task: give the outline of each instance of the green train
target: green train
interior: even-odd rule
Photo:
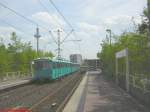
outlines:
[[[73,63],[69,61],[60,59],[58,60],[53,60],[49,58],[37,58],[39,59],[35,59],[32,64],[33,80],[40,80],[47,79],[52,80],[57,79],[64,76],[68,74],[70,74],[79,70],[80,69],[80,65],[76,63]]]

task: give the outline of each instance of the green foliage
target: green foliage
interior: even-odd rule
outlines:
[[[137,30],[139,32],[128,32],[124,33],[119,36],[113,38],[114,42],[110,45],[106,38],[101,45],[102,49],[100,53],[97,54],[98,58],[100,58],[101,61],[103,65],[103,72],[109,76],[112,77],[115,75],[115,53],[124,49],[127,48],[129,49],[129,58],[130,70],[130,74],[143,74],[147,76],[150,76],[150,68],[149,70],[150,64],[150,49],[148,46],[148,40],[149,42],[148,33],[148,24],[147,19],[144,19],[142,23],[139,26]],[[124,58],[120,59],[119,60],[119,72],[125,73],[125,62]]]
[[[129,59],[130,63],[131,73],[148,73],[150,72],[149,68],[150,64],[150,50],[147,46],[148,39],[147,36],[139,34],[133,33],[127,33],[118,37],[118,40],[114,43],[110,45],[108,44],[110,43],[104,42],[102,45],[102,49],[101,53],[98,54],[98,56],[101,60],[104,68],[108,68],[109,73],[113,73],[114,75],[115,71],[115,53],[125,48],[128,48],[129,50]],[[119,60],[120,63],[122,66],[124,61]],[[125,68],[124,66],[123,68]]]
[[[32,60],[38,57],[49,57],[53,58],[53,54],[50,52],[39,51],[38,55],[37,56],[36,50],[33,49],[30,42],[26,43],[21,42],[21,41],[17,36],[15,32],[12,32],[11,35],[11,39],[10,37],[11,42],[7,45],[4,44],[3,39],[4,38],[0,37],[0,73],[1,73],[0,75],[4,74],[5,72],[20,71],[26,72],[30,71],[30,64]]]

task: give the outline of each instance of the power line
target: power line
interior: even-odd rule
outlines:
[[[77,38],[75,34],[75,32],[73,27],[70,23],[61,12],[57,7],[53,1],[54,0],[49,0],[49,1],[57,11],[64,20],[72,30],[71,33],[73,33],[74,31],[74,37],[76,37]],[[68,37],[70,36],[66,36],[65,41]],[[69,34],[66,35],[70,35],[70,31]]]
[[[39,3],[44,10],[50,14],[50,13],[47,7],[45,7],[41,1],[42,0],[38,0]],[[50,15],[59,26],[62,26],[60,22],[57,20],[56,19],[56,18]]]
[[[52,16],[51,16],[55,21],[56,22],[57,22],[64,32],[67,34],[64,39],[65,41],[67,39],[73,31],[73,30],[72,28],[71,33],[69,31],[68,35],[64,29],[63,29],[61,24]],[[44,8],[42,9],[44,9],[50,14],[48,9],[42,4],[41,0],[38,0],[40,5]],[[72,27],[71,25],[66,19],[63,15],[63,14],[60,15],[64,18],[62,19],[65,19],[65,21],[70,24],[68,25]],[[55,43],[56,43],[56,40],[55,40],[53,35],[52,34],[51,32],[51,36],[52,36]],[[55,5],[55,8],[58,9],[56,10],[60,12],[58,8],[56,8],[56,5],[53,3]]]
[[[50,14],[49,10],[45,7],[41,1],[42,0],[38,0],[39,3],[44,10]],[[58,44],[54,36],[50,30],[49,33],[51,36],[53,40],[56,44]],[[54,18],[56,17],[51,16],[55,21],[55,22],[59,24],[60,28],[61,26],[61,24]]]
[[[23,15],[12,9],[2,3],[0,3],[1,6],[9,10],[19,16],[23,18],[27,21],[33,24],[38,26],[38,24],[32,20],[28,18],[27,18]]]
[[[72,30],[68,33],[62,41],[62,42],[59,43],[61,44],[64,43],[67,38],[73,33],[74,37],[76,37],[76,35],[74,31],[74,29],[72,25],[70,23],[61,12],[57,7],[53,1],[54,0],[49,0],[49,1],[57,11],[64,20]],[[56,44],[58,44],[60,44],[56,42],[58,41],[54,40]],[[80,40],[75,40],[77,41],[82,41]],[[74,43],[76,41],[74,40],[73,40]],[[80,50],[80,45],[79,48]],[[39,0],[39,1],[40,1],[41,0]],[[53,38],[53,35],[52,36]]]
[[[53,1],[51,0],[48,1],[54,6],[54,7],[61,16],[71,29],[73,29],[72,25],[70,23],[61,12],[57,7]]]
[[[37,26],[38,28],[38,26],[42,28],[46,31],[50,31],[48,29],[41,25],[40,25],[36,22],[26,17],[20,13],[11,8],[10,8],[4,4],[2,3],[0,3],[0,7],[1,6],[9,10],[17,15],[21,17],[27,21]]]
[[[73,30],[71,30],[62,41],[61,44],[72,34]]]
[[[27,33],[24,32],[24,31],[17,27],[9,23],[4,20],[0,19],[0,21],[1,21],[11,27],[18,30],[19,31],[27,35],[31,36],[33,34]]]
[[[58,44],[57,41],[56,41],[54,36],[50,30],[49,32],[53,40],[56,44]]]

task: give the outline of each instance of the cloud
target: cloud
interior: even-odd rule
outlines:
[[[122,24],[123,25],[124,24],[125,25],[130,23],[134,20],[137,24],[141,23],[141,17],[139,16],[135,17],[127,15],[114,15],[116,16],[111,16],[105,19],[104,22],[106,24],[113,25],[118,24]],[[134,19],[133,20],[133,18],[134,18]]]
[[[19,31],[16,29],[12,27],[1,26],[0,29],[0,37],[2,37],[4,44],[8,45],[6,44],[11,43],[10,39],[11,35],[12,32],[16,32],[17,37],[21,39],[22,42],[27,42],[31,41],[29,42],[34,43],[34,38],[33,38],[31,34],[31,36],[26,34],[27,33],[24,33],[20,31]]]
[[[97,24],[98,25],[87,23],[89,22],[80,22],[76,24],[78,25],[77,26],[79,30],[78,33],[79,37],[84,38],[89,38],[93,37],[97,38],[98,35],[99,37],[100,32],[103,32],[103,27]]]
[[[97,32],[101,30],[101,27],[97,26],[98,25],[90,24],[85,22],[82,22],[78,23],[79,28],[84,31],[89,32]]]
[[[17,30],[11,27],[0,27],[0,33],[1,31],[0,36],[4,37],[8,37],[12,32],[16,32]]]
[[[99,49],[99,44],[105,37],[106,33],[105,29],[110,28],[111,28],[113,33],[118,35],[125,29],[129,29],[129,26],[132,32],[133,25],[132,20],[132,15],[134,18],[135,23],[140,23],[141,19],[138,15],[140,15],[142,12],[144,5],[146,8],[146,1],[148,0],[85,0],[84,2],[81,0],[56,0],[55,2],[57,6],[62,12],[67,19],[73,25],[76,32],[77,38],[81,38],[82,54],[87,57],[90,58],[94,58],[96,57],[96,53]],[[68,27],[64,21],[59,15],[58,13],[55,13],[56,10],[50,6],[49,2],[45,0],[41,2],[49,9],[50,13],[46,12],[45,13],[43,8],[39,5],[38,0],[24,1],[20,1],[16,0],[12,2],[13,3],[8,2],[8,5],[13,8],[25,15],[27,17],[32,18],[32,20],[37,22],[38,24],[43,26],[55,32],[57,28],[60,28],[59,23],[68,32]],[[19,23],[18,24],[17,17],[12,13],[3,8],[0,8],[1,16],[0,18],[5,19],[6,17],[4,17],[10,13],[10,16],[8,17],[7,18],[8,22],[13,23],[17,25],[22,26],[24,27],[25,31],[29,31],[34,34],[35,30],[33,29],[37,26],[34,26],[29,28],[29,24],[27,24],[23,21],[21,19]],[[51,45],[52,44],[48,45],[47,42],[52,42],[53,41],[47,31],[43,30],[40,26],[40,33],[42,37],[40,39],[40,48],[44,50],[46,49],[48,50],[53,49],[54,52],[57,47],[55,44]],[[72,42],[70,43],[68,42],[63,50],[65,57],[67,57],[71,52],[66,49],[67,48],[75,52],[75,49],[73,45],[72,47]],[[9,29],[1,30],[1,27],[0,30],[1,34],[10,36],[10,32],[5,31]],[[33,45],[36,47],[36,41],[34,37],[30,37],[32,38],[34,43]],[[20,3],[24,4],[24,7],[28,6],[27,9],[23,8],[20,4]],[[64,35],[62,31],[61,35],[62,39],[63,39],[65,35]],[[57,37],[57,33],[53,32],[54,36]],[[67,40],[71,40],[72,36],[67,38],[69,39]],[[24,35],[24,39],[27,40],[27,39]],[[33,9],[32,6],[36,6]],[[12,28],[11,31],[13,31]],[[5,0],[8,1],[10,0]]]
[[[60,27],[60,25],[64,27],[65,26],[65,22],[55,14],[50,14],[47,12],[38,12],[34,14],[33,13],[32,18],[35,19],[37,21],[44,23],[48,25],[52,28],[56,28]]]

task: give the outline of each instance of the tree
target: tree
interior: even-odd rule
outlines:
[[[4,38],[0,38],[0,59],[1,57],[0,64],[0,73],[1,73],[0,75],[4,73],[5,72],[11,71],[9,72],[16,71],[21,71],[26,72],[30,71],[30,65],[32,60],[38,57],[36,52],[37,51],[33,49],[30,42],[22,42],[20,38],[18,38],[15,32],[12,32],[11,35],[11,39],[10,37],[11,42],[7,45],[4,44],[3,39]],[[53,56],[52,52],[48,52],[40,51],[39,54],[40,57],[49,57],[53,58]],[[9,47],[6,47],[7,46]]]

